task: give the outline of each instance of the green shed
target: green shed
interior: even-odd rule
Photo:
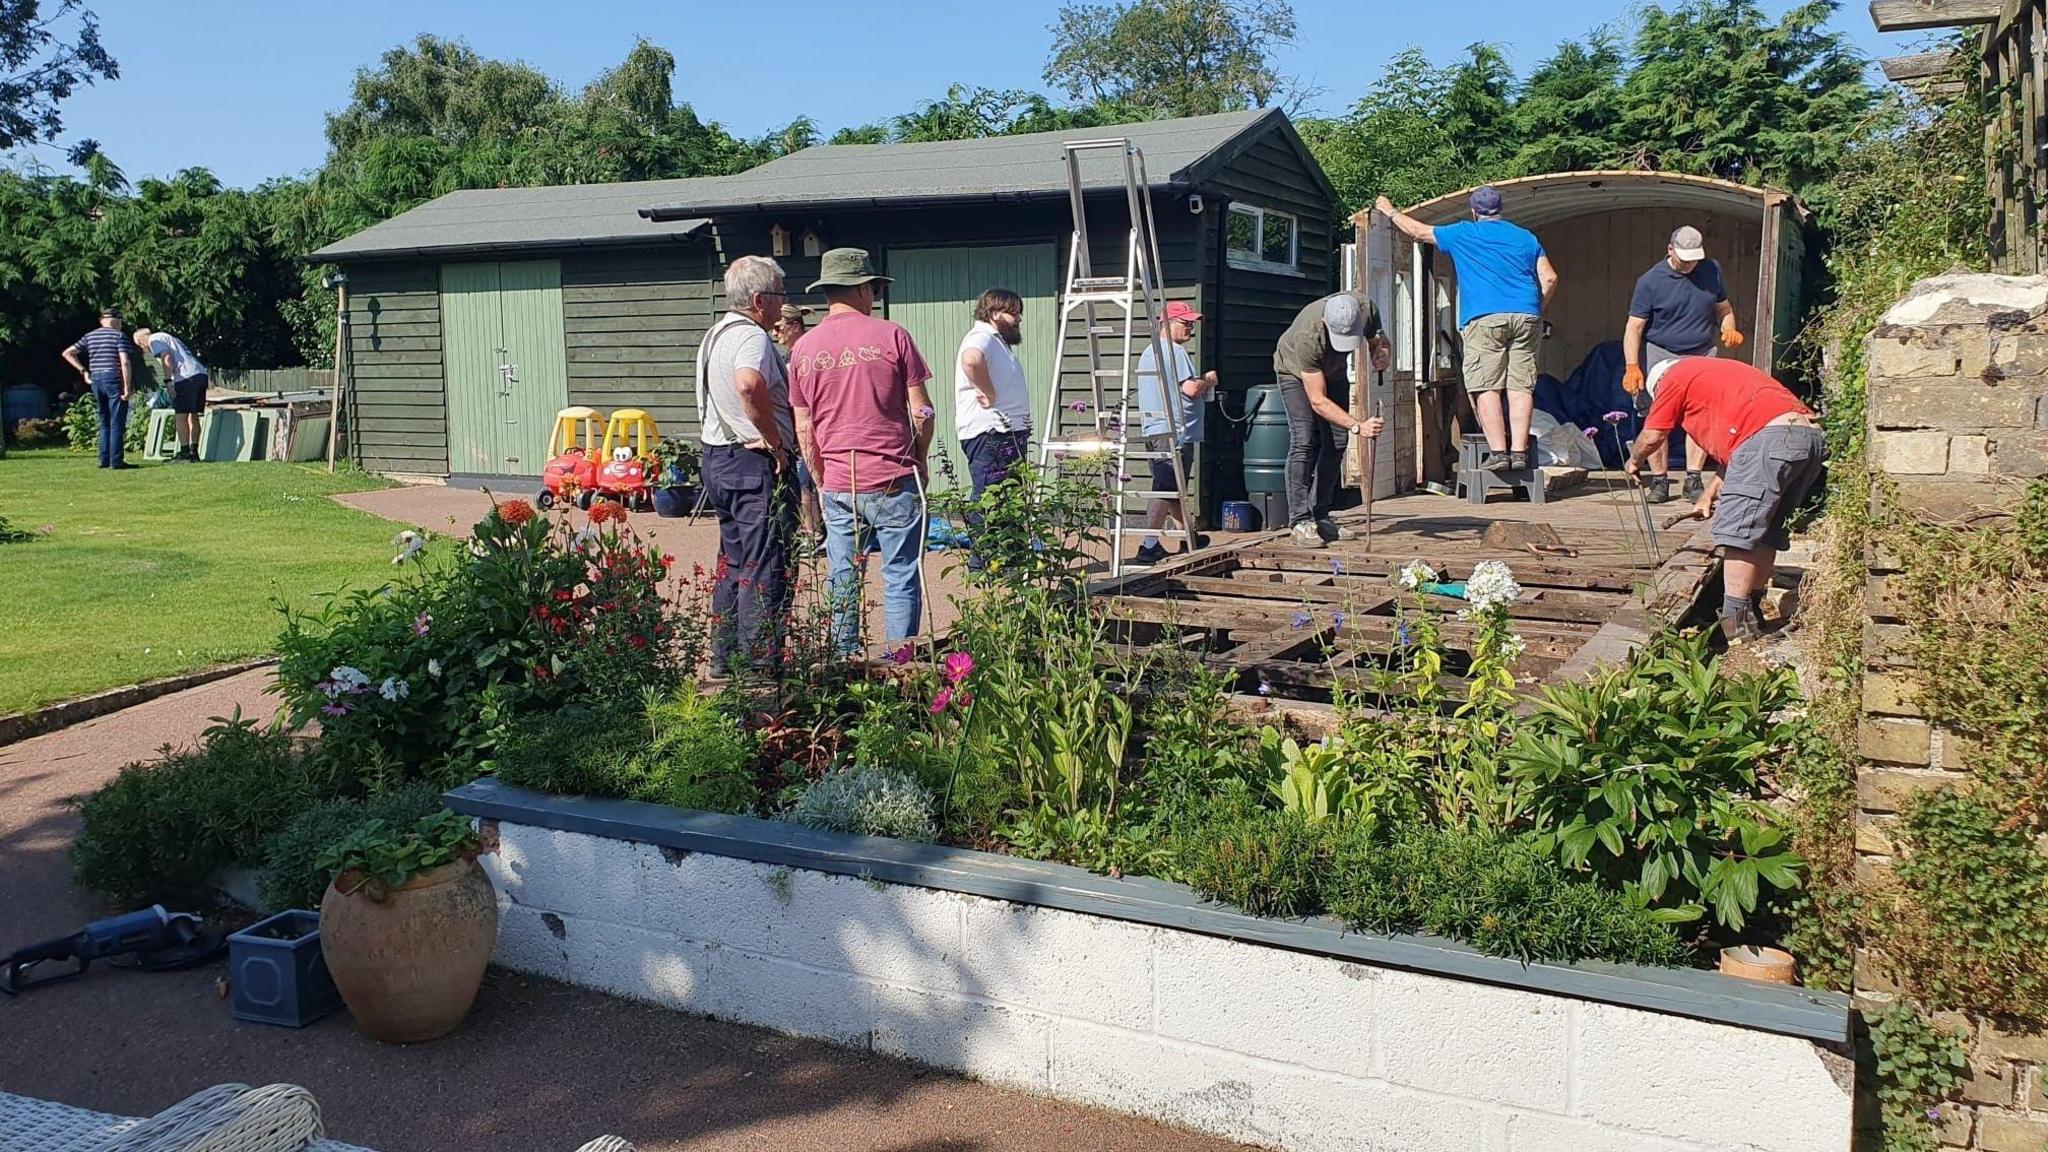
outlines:
[[[894,281],[883,308],[912,333],[933,368],[943,447],[961,463],[951,431],[952,364],[975,297],[987,286],[1011,286],[1027,299],[1023,355],[1041,410],[1051,388],[1087,389],[1081,341],[1058,349],[1058,304],[1071,230],[1063,142],[1126,137],[1145,152],[1168,298],[1188,300],[1205,314],[1193,352],[1199,367],[1219,371],[1223,414],[1241,415],[1241,391],[1269,377],[1272,345],[1301,306],[1334,288],[1340,223],[1335,192],[1283,113],[1272,109],[1049,133],[947,142],[813,147],[734,176],[585,186],[455,191],[315,252],[311,259],[344,267],[349,288],[348,441],[352,458],[376,471],[475,483],[538,474],[553,411],[568,404],[648,409],[666,434],[695,434],[694,359],[698,341],[721,308],[724,264],[743,253],[775,256],[800,302],[824,248],[867,247]],[[1095,259],[1120,267],[1128,222],[1113,167],[1104,163],[1087,188]],[[1237,427],[1212,413],[1202,469],[1205,505],[1241,492]]]

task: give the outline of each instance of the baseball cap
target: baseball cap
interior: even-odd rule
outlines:
[[[1675,256],[1682,260],[1691,261],[1700,261],[1706,258],[1703,237],[1698,229],[1689,225],[1678,228],[1671,234],[1669,242]]]
[[[1664,377],[1672,367],[1680,362],[1684,358],[1674,358],[1661,361],[1650,370],[1645,379],[1645,392],[1653,397],[1659,385]]]
[[[1473,192],[1470,198],[1470,208],[1477,215],[1488,216],[1501,214],[1503,204],[1502,197],[1498,190],[1489,185],[1480,187]]]
[[[101,319],[114,319],[118,320],[124,318],[122,313],[117,307],[109,306],[102,309],[99,314]]]
[[[1167,303],[1163,315],[1163,320],[1180,320],[1192,323],[1200,321],[1204,316],[1191,305],[1183,301],[1176,300]]]
[[[1340,293],[1326,299],[1323,315],[1323,322],[1333,350],[1342,353],[1352,352],[1362,343],[1365,333],[1365,317],[1358,298],[1348,293]]]

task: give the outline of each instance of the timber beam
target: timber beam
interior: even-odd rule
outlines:
[[[1970,25],[1995,24],[2002,16],[2003,0],[1871,0],[1869,11],[1877,30],[1886,33],[1928,30]]]
[[[1896,83],[1925,82],[1945,75],[1956,60],[1954,52],[1932,52],[1885,58],[1880,61],[1880,66],[1887,79]]]

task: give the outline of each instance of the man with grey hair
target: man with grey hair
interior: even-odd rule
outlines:
[[[770,336],[787,298],[782,268],[772,259],[743,255],[730,263],[723,279],[728,312],[705,334],[697,356],[696,395],[703,448],[702,474],[707,500],[718,518],[720,557],[713,595],[710,661],[714,674],[741,660],[754,667],[772,668],[780,661],[785,613],[790,603],[789,557],[796,515],[792,454],[796,439],[785,368]]]
[[[1625,367],[1622,387],[1644,407],[1648,397],[1642,396],[1645,374],[1667,360],[1690,356],[1717,356],[1716,331],[1721,345],[1734,350],[1744,343],[1717,261],[1708,258],[1700,230],[1689,225],[1678,228],[1670,235],[1666,257],[1640,277],[1635,286],[1622,342]],[[1687,467],[1682,495],[1688,500],[1698,500],[1704,490],[1702,475],[1706,455],[1697,440],[1687,436],[1685,446]],[[1649,500],[1660,503],[1668,498],[1668,459],[1660,457],[1650,461]]]

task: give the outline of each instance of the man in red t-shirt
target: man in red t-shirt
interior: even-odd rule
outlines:
[[[1811,410],[1768,374],[1743,362],[1705,357],[1683,357],[1658,363],[1646,380],[1653,401],[1626,467],[1630,476],[1642,484],[1648,463],[1664,449],[1670,432],[1678,427],[1714,461],[1717,471],[1695,506],[1701,517],[1711,517],[1714,538],[1724,551],[1724,593],[1719,626],[1730,640],[1750,640],[1760,633],[1761,616],[1755,600],[1772,578],[1777,550],[1790,545],[1785,521],[1819,485],[1825,460],[1824,438]]]
[[[821,321],[797,340],[790,353],[790,398],[801,452],[820,489],[835,609],[834,640],[843,653],[858,651],[861,604],[856,565],[871,530],[883,556],[885,633],[889,644],[901,642],[919,631],[923,593],[919,563],[927,542],[921,487],[934,426],[926,383],[932,375],[907,330],[870,312],[890,278],[876,273],[866,250],[840,247],[823,253],[819,278],[809,289],[823,292],[830,307]]]

